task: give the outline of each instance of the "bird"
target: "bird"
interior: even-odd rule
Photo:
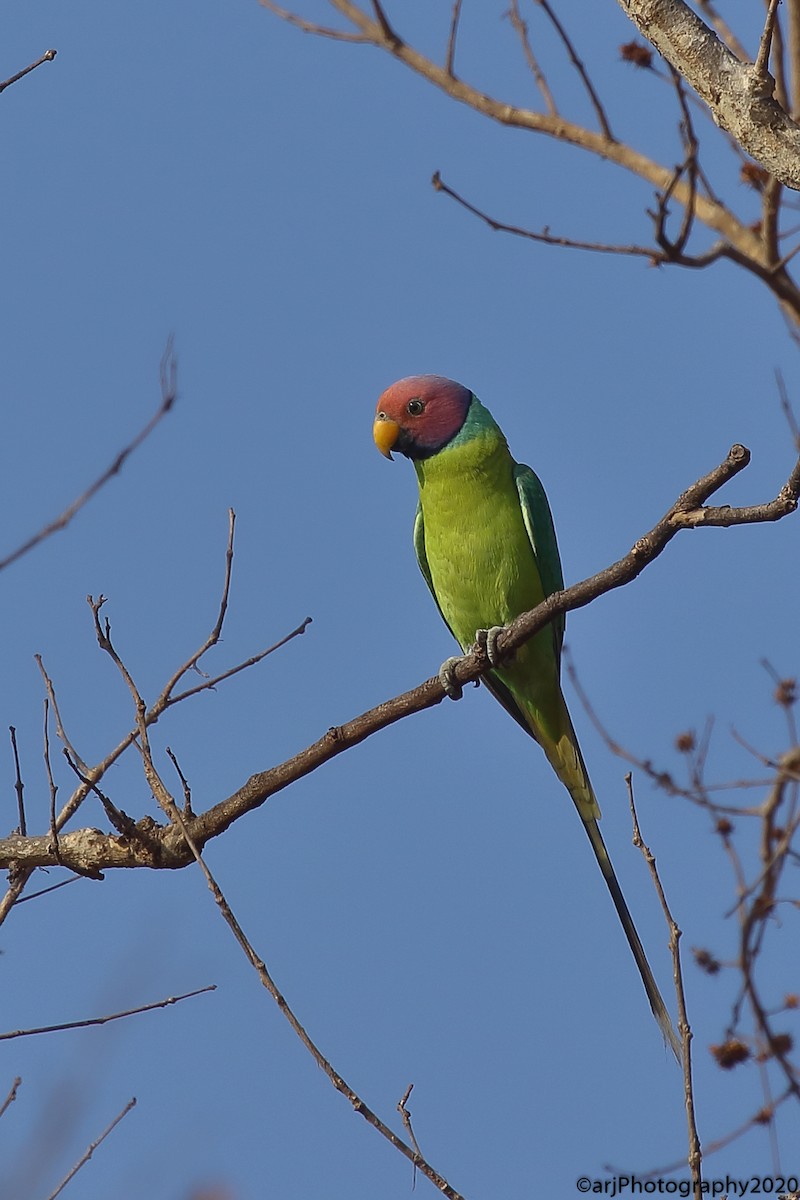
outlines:
[[[538,743],[575,804],[634,957],[653,1015],[679,1063],[681,1059],[680,1043],[637,932],[599,828],[600,809],[561,688],[560,663],[566,618],[561,613],[507,658],[498,654],[497,641],[503,627],[565,586],[553,521],[545,491],[533,469],[514,460],[499,425],[473,392],[464,385],[439,375],[416,375],[394,382],[378,399],[373,426],[373,441],[387,459],[395,452],[409,459],[415,468],[419,492],[413,538],[418,565],[443,619],[465,654],[476,642],[483,646],[491,668],[482,675],[483,684],[530,737]],[[445,691],[456,700],[462,692],[452,673],[458,658],[448,658],[438,673]]]

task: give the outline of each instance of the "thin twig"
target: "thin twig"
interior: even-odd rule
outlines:
[[[370,39],[361,33],[353,33],[326,26],[307,20],[275,3],[274,0],[259,0],[259,4],[265,9],[289,24],[305,33],[308,33],[334,40],[351,43],[367,43]]]
[[[791,83],[791,105],[790,114],[796,122],[800,113],[800,16],[797,5],[794,1],[788,5],[787,20],[787,33],[789,68],[789,72]]]
[[[720,15],[710,0],[697,0],[697,6],[705,15],[720,38],[742,62],[750,62],[750,55],[736,35],[727,23]]]
[[[602,134],[610,142],[616,141],[610,127],[604,107],[584,65],[577,53],[575,46],[548,0],[536,0],[547,15],[562,43],[572,64],[575,68],[583,84],[598,121]]]
[[[449,75],[455,78],[454,67],[457,37],[463,0],[454,0],[453,4],[446,56],[446,69]]]
[[[679,1015],[678,1026],[682,1041],[682,1059],[684,1083],[684,1098],[688,1130],[688,1163],[692,1176],[694,1195],[699,1198],[702,1191],[702,1150],[695,1118],[691,1052],[692,1033],[687,1012],[680,949],[680,940],[682,933],[673,916],[658,872],[655,857],[642,838],[635,805],[632,777],[628,772],[626,779],[633,829],[633,842],[645,858],[669,931],[669,942],[673,965],[673,975]]]
[[[51,49],[45,52],[40,58],[25,68],[0,83],[0,94],[8,87],[36,69],[44,63],[50,61],[54,60],[57,54],[57,50]]]
[[[10,1106],[16,1099],[18,1090],[22,1083],[22,1078],[17,1075],[13,1082],[10,1090],[5,1099],[0,1107],[0,1117],[2,1117]]]
[[[420,1148],[413,1130],[411,1119],[412,1114],[406,1106],[414,1086],[413,1082],[408,1085],[405,1091],[397,1106],[397,1111],[400,1113],[403,1124],[408,1134],[410,1140],[417,1154],[422,1157]],[[414,1165],[414,1172],[416,1172],[416,1162]]]
[[[518,0],[511,0],[511,6],[507,15],[519,39],[528,66],[540,91],[549,114],[553,116],[557,115],[558,110],[547,80],[533,51],[529,36],[527,23],[521,16]]]
[[[587,716],[611,753],[644,774],[658,787],[668,795],[681,797],[704,809],[711,809],[715,815],[748,816],[755,817],[759,815],[759,806],[748,808],[737,805],[726,805],[710,801],[709,794],[713,791],[739,791],[745,788],[763,787],[768,780],[759,779],[753,780],[739,779],[709,787],[700,778],[700,755],[696,758],[691,775],[690,786],[681,786],[670,773],[653,765],[652,761],[634,754],[615,739],[603,724],[589,698],[575,669],[569,650],[565,646],[562,661],[568,677]]]
[[[539,232],[497,220],[470,202],[443,181],[441,175],[437,170],[430,181],[435,190],[441,192],[454,200],[466,210],[481,220],[496,232],[503,232],[548,245],[615,255],[643,257],[651,261],[656,260],[657,252],[653,247],[601,243],[578,240],[552,234],[547,226]]]
[[[176,756],[170,746],[166,746],[165,751],[172,762],[179,777],[182,787],[184,798],[184,802],[183,815],[185,820],[191,820],[194,816],[191,804],[191,788],[179,764]]]
[[[35,654],[34,658],[42,676],[47,694],[56,722],[56,735],[69,752],[72,758],[80,767],[83,771],[87,772],[88,768],[67,735],[61,716],[54,685],[43,664],[43,660],[41,654]]]
[[[799,426],[789,399],[788,392],[782,373],[777,370],[776,377],[781,408],[792,435],[793,441],[796,449],[800,452],[800,426]]]
[[[16,729],[12,724],[9,729],[15,768],[15,790],[17,798],[18,814],[18,828],[21,836],[25,836],[27,832],[24,804],[24,787],[21,775],[21,770],[16,737]]]
[[[69,878],[19,898],[17,902],[19,904],[38,898],[72,884],[86,876],[77,873]]]
[[[71,756],[69,751],[65,746],[63,753],[68,764],[80,781],[98,797],[109,821],[117,832],[124,836],[133,836],[135,829],[135,822],[123,811],[117,808],[98,786],[97,782],[87,777]]]
[[[169,705],[173,705],[206,690],[213,690],[219,684],[259,663],[265,658],[284,646],[293,639],[303,634],[312,621],[312,617],[306,617],[298,626],[273,644],[255,655],[216,676],[211,677],[202,683],[174,695],[169,700]]]
[[[176,1004],[184,1000],[215,991],[217,985],[208,985],[184,994],[168,997],[157,1002],[153,1002],[127,1010],[99,1017],[60,1023],[52,1025],[0,1033],[0,1042],[31,1036],[104,1025],[111,1022]]]
[[[135,437],[117,455],[109,467],[76,499],[58,516],[0,561],[0,571],[16,561],[53,534],[63,530],[108,481],[119,473],[129,457],[149,436],[173,406],[177,395],[175,387],[175,360],[171,338],[161,360],[160,372],[162,399],[159,408]]]
[[[234,555],[234,540],[236,515],[232,507],[228,512],[228,537],[226,546],[224,579],[217,617],[214,626],[201,646],[175,671],[162,690],[158,703],[166,703],[180,680],[189,672],[195,669],[201,658],[220,640],[229,601]],[[203,687],[191,690],[203,690]]]
[[[103,1132],[87,1149],[82,1157],[68,1173],[55,1190],[51,1192],[47,1200],[55,1200],[83,1166],[90,1160],[94,1152],[111,1133],[127,1114],[136,1106],[137,1100],[133,1097]]]
[[[401,40],[390,23],[382,5],[381,0],[371,0],[373,10],[386,43],[392,47],[397,47],[401,44]]]
[[[757,55],[754,64],[754,73],[763,79],[768,90],[768,94],[772,94],[772,89],[774,82],[769,72],[769,62],[774,28],[777,14],[777,10],[781,0],[768,0],[768,5],[764,28],[761,36]]]
[[[44,711],[43,730],[44,748],[43,752],[49,789],[50,836],[52,840],[54,854],[57,862],[61,862],[58,840],[58,833],[56,807],[56,801],[58,788],[54,780],[50,758],[49,735],[49,699],[44,697]]]

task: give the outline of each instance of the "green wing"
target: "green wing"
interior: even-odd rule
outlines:
[[[564,583],[560,558],[551,511],[543,486],[531,468],[517,464],[514,469],[514,476],[526,529],[534,552],[541,581],[546,596],[563,589]],[[554,635],[556,657],[560,663],[565,626],[565,615],[561,614],[553,620],[551,627]]]
[[[552,518],[544,489],[530,467],[515,466],[515,478],[528,534],[536,554],[536,546],[532,532],[534,520],[539,521],[542,517],[546,533],[542,543],[541,532],[538,544],[548,546],[555,554],[555,575],[552,571],[541,578],[548,594],[564,586]],[[485,687],[523,729],[528,736],[538,740],[527,719],[507,686],[491,671],[481,677],[481,682]],[[422,505],[417,503],[414,521],[414,551],[425,581],[439,611],[439,615],[453,636],[458,640],[447,621],[434,589],[425,546],[425,519],[422,515]],[[561,643],[564,637],[564,619],[561,617],[557,638],[557,659],[560,654]],[[524,484],[517,480],[517,475],[522,477]]]
[[[424,522],[421,504],[418,503],[414,526],[414,547],[419,567],[444,622],[450,628],[444,616],[434,589],[426,552],[424,534]],[[450,630],[451,634],[456,635]]]

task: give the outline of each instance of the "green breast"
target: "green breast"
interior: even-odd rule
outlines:
[[[501,432],[495,427],[449,447],[429,459],[415,463],[419,485],[425,553],[433,591],[445,620],[464,649],[474,643],[476,629],[505,624],[545,598],[522,513],[513,473],[514,463]]]

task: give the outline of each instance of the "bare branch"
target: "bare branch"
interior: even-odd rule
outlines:
[[[599,96],[593,95],[601,130],[591,130],[560,116],[530,47],[515,0],[509,14],[545,100],[546,112],[538,112],[507,103],[462,80],[400,38],[389,24],[383,5],[363,7],[351,0],[329,0],[330,5],[358,31],[360,41],[379,47],[457,101],[501,124],[542,134],[580,148],[651,183],[661,196],[669,190],[675,202],[693,212],[695,219],[724,239],[710,250],[694,256],[656,251],[652,260],[699,269],[725,257],[758,277],[775,296],[792,327],[800,324],[800,287],[786,270],[792,255],[779,258],[776,252],[777,213],[773,232],[739,218],[713,193],[699,165],[695,163],[696,179],[704,184],[707,194],[693,192],[695,174],[687,173],[685,178],[612,137]],[[730,140],[735,154],[744,150],[766,169],[767,173],[788,186],[800,190],[800,131],[772,95],[773,81],[750,63],[741,61],[682,0],[618,0],[643,34],[691,86]],[[550,244],[625,253],[593,242],[531,237]],[[309,30],[309,23],[268,1],[265,6],[287,21]],[[776,184],[767,200],[777,207],[779,198]],[[634,248],[632,253],[644,255],[644,249]],[[509,228],[528,237],[530,232]],[[710,3],[703,10],[711,14]]]

